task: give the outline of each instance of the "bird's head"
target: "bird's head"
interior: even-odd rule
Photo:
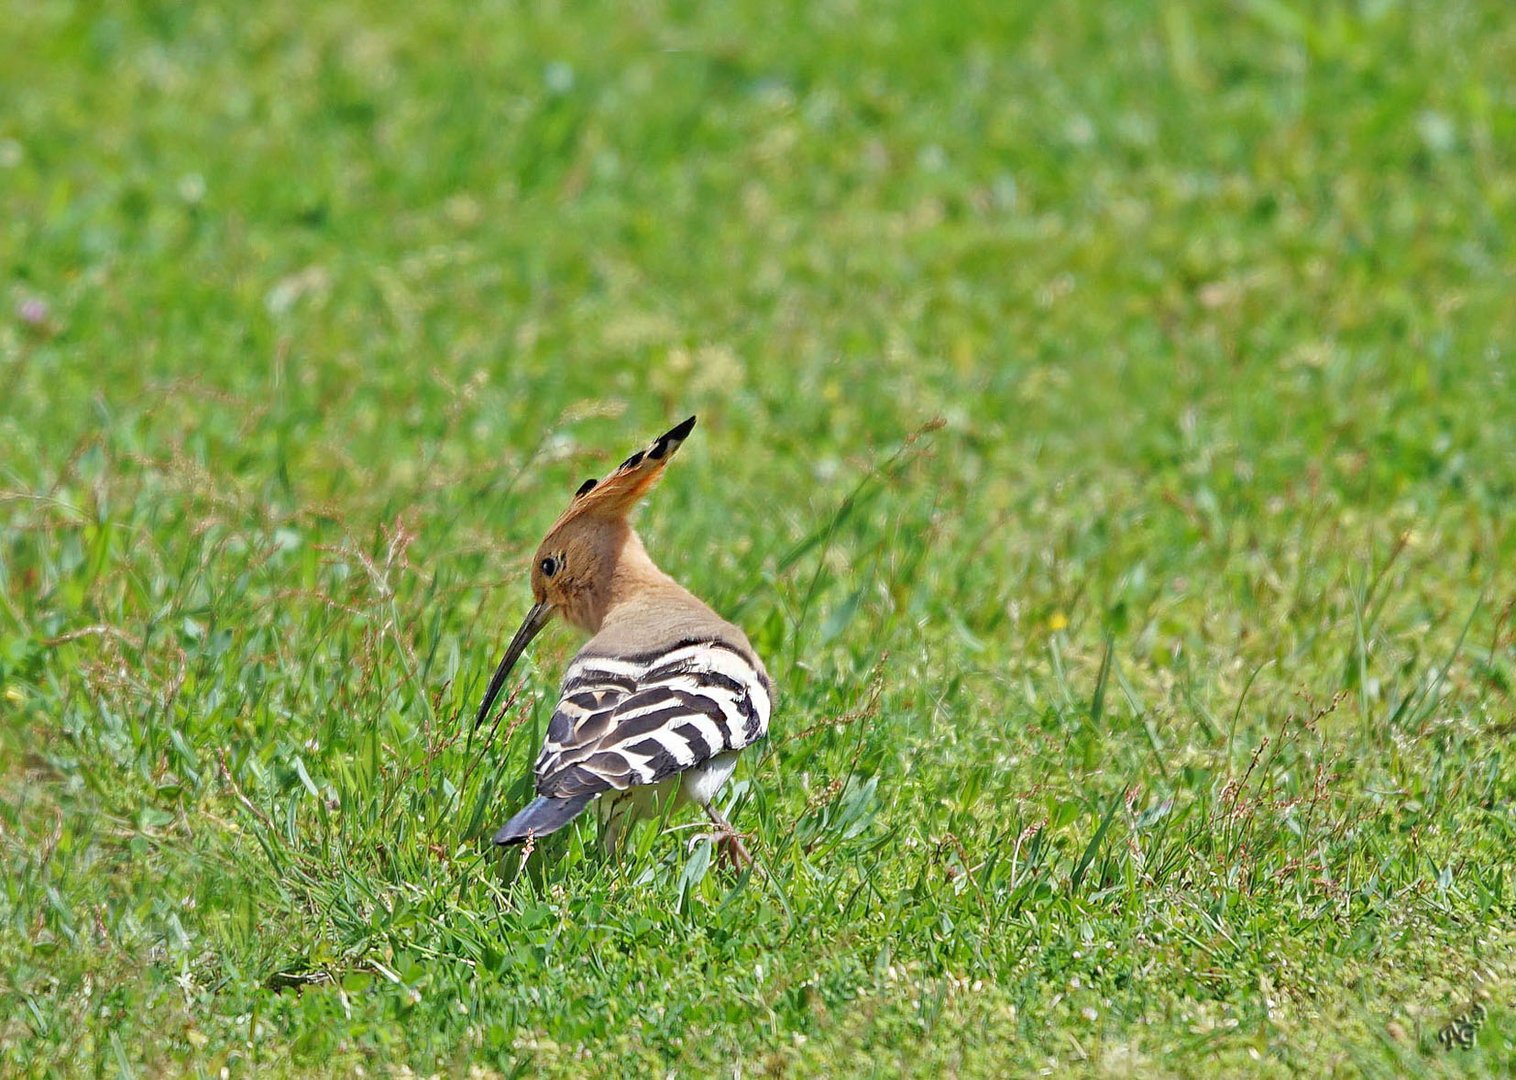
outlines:
[[[616,569],[630,551],[648,560],[627,518],[632,509],[657,479],[696,423],[692,416],[626,459],[605,480],[586,480],[535,551],[531,567],[531,585],[534,603],[510,643],[490,684],[476,718],[476,727],[486,718],[512,668],[533,638],[556,614],[582,630],[594,633],[604,615]]]

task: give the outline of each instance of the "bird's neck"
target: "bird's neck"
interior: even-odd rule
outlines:
[[[607,592],[606,609],[601,619],[623,605],[643,603],[656,598],[664,598],[671,594],[684,594],[686,590],[653,562],[635,531],[629,529],[611,572]]]
[[[598,633],[606,620],[620,611],[652,602],[665,602],[669,599],[688,595],[686,590],[653,562],[635,531],[628,526],[618,540],[609,559],[609,572],[600,576],[595,588],[586,592],[570,614],[570,621],[591,634]]]

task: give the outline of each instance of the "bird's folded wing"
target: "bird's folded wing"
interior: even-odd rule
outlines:
[[[766,736],[772,697],[769,679],[742,651],[719,641],[687,641],[656,653],[637,657],[582,656],[576,658],[567,671],[563,691],[535,767],[538,793],[552,797],[564,797],[654,783],[725,752],[740,749]]]

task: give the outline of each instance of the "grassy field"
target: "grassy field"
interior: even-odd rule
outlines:
[[[118,4],[4,0],[0,34],[0,1075],[422,1075],[1507,1075],[1516,1070],[1516,263],[1516,26],[1508,2],[903,4]],[[655,558],[749,632],[780,688],[772,738],[739,769],[732,810],[772,877],[740,879],[712,861],[690,815],[641,830],[621,863],[602,862],[586,822],[520,861],[496,856],[487,837],[519,803],[574,635],[560,625],[539,639],[499,730],[470,739],[466,720],[528,599],[524,560],[578,483],[693,411],[701,424],[638,520]],[[1477,1004],[1466,1050],[1438,1035]]]

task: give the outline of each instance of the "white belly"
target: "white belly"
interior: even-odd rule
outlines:
[[[716,756],[680,774],[680,792],[682,799],[703,806],[709,803],[726,783],[734,771],[737,763],[737,752],[731,751]]]

